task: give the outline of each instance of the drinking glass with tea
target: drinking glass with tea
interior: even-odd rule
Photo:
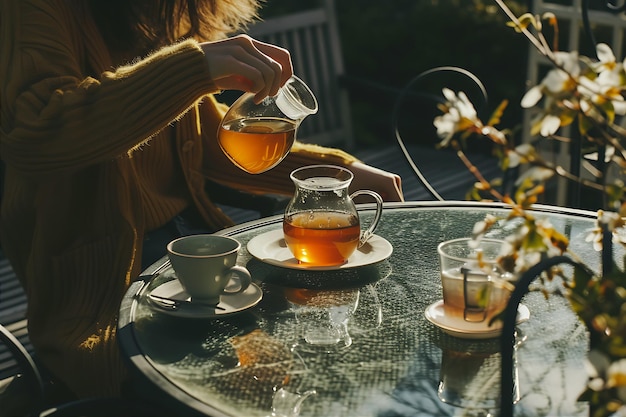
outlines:
[[[295,140],[297,129],[306,116],[317,113],[318,107],[317,100],[307,85],[298,77],[292,76],[279,90],[276,96],[266,98],[259,104],[253,103],[254,94],[246,93],[233,103],[220,124],[218,134],[218,140],[221,148],[227,157],[239,168],[251,174],[258,174],[266,171],[276,166],[289,152]]]
[[[332,266],[344,264],[359,246],[364,245],[372,235],[379,222],[382,212],[383,201],[379,194],[370,190],[360,190],[349,194],[348,188],[353,178],[352,172],[345,168],[331,165],[311,165],[294,170],[290,175],[295,187],[295,193],[285,209],[283,224],[284,239],[288,248],[299,262],[317,266]],[[362,232],[359,216],[353,198],[362,194],[372,196],[376,202],[376,211],[375,216],[368,228]]]
[[[437,248],[439,255],[444,307],[448,315],[457,315],[470,322],[482,322],[500,312],[505,308],[511,293],[514,288],[513,284],[515,277],[511,274],[502,270],[497,263],[502,254],[506,243],[502,240],[485,238],[476,243],[470,238],[459,238],[440,243]]]

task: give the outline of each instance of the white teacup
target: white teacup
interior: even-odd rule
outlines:
[[[466,321],[481,322],[494,316],[505,309],[514,286],[510,281],[512,275],[503,272],[498,263],[498,259],[502,254],[505,242],[497,239],[483,239],[474,247],[470,238],[462,238],[441,242],[438,247],[444,304],[447,314],[458,315],[462,316]]]
[[[251,275],[245,267],[236,264],[237,256],[242,244],[230,237],[206,234],[200,234],[181,237],[170,242],[167,246],[169,260],[183,288],[190,296],[192,302],[196,301],[205,304],[218,304],[222,294],[236,294],[245,291],[251,283]],[[232,275],[237,275],[239,283],[237,289],[231,290],[229,283]]]

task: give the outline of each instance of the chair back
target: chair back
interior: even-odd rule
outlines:
[[[262,41],[278,45],[290,50],[295,74],[304,80],[316,96],[319,106],[318,113],[306,118],[298,130],[298,139],[303,142],[329,146],[338,146],[349,151],[353,145],[351,116],[347,90],[340,85],[340,80],[344,75],[343,58],[335,13],[334,0],[324,0],[322,7],[266,19],[251,26],[247,32],[251,36]]]

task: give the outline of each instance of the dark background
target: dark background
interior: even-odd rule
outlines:
[[[483,83],[488,93],[488,102],[484,105],[479,96],[471,93],[480,91],[467,78],[450,72],[430,76],[410,84],[410,91],[441,96],[441,87],[448,86],[467,91],[484,121],[504,98],[510,102],[500,127],[513,127],[520,124],[522,119],[519,103],[525,89],[528,43],[525,38],[506,25],[508,18],[492,0],[335,0],[335,4],[347,76],[342,85],[349,89],[356,146],[377,146],[394,141],[391,119],[392,109],[400,91],[419,73],[441,66],[455,66],[470,71]],[[430,145],[435,143],[433,119],[439,112],[434,101],[419,99],[410,108],[410,114],[400,114],[400,121],[410,120],[410,126],[401,126],[404,140]],[[320,4],[322,0],[267,0],[261,12],[262,18],[313,8]],[[517,17],[527,10],[526,1],[506,1]]]

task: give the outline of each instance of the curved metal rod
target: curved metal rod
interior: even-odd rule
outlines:
[[[589,0],[582,0],[582,18],[584,30],[591,47],[595,53],[597,43],[595,37],[591,28],[589,17]]]
[[[613,234],[609,230],[607,225],[603,223],[602,228],[603,233],[602,236],[602,250],[601,254],[602,264],[602,272],[603,276],[608,276],[612,272],[615,265],[612,255],[613,251]]]
[[[589,17],[589,0],[582,0],[582,18],[584,30],[591,47],[595,53],[597,42],[593,33],[590,22]],[[616,5],[616,0],[607,0],[603,7],[609,12],[616,15],[622,12],[626,12],[626,1],[620,6]]]
[[[522,275],[517,283],[504,312],[501,339],[501,390],[500,417],[513,417],[514,385],[513,373],[515,338],[515,331],[518,308],[522,298],[528,291],[528,287],[541,272],[545,271],[554,266],[564,263],[579,267],[586,268],[583,264],[574,261],[570,258],[566,256],[555,256],[542,261],[530,268]]]
[[[402,100],[407,94],[411,86],[416,82],[433,73],[447,71],[459,73],[467,77],[475,83],[479,88],[483,96],[485,103],[488,101],[487,91],[480,79],[470,72],[462,68],[450,66],[437,67],[423,72],[412,79],[404,86],[394,104],[392,115],[392,124],[396,139],[406,159],[414,172],[422,184],[434,199],[441,201],[445,200],[434,188],[425,177],[413,160],[408,151],[400,134],[398,126],[398,114]],[[442,100],[432,99],[436,101],[443,102]]]
[[[31,399],[35,406],[44,401],[45,389],[43,379],[39,370],[31,355],[17,338],[7,328],[0,324],[0,342],[4,343],[18,364],[21,371],[30,385],[31,391]]]
[[[605,7],[610,11],[613,13],[617,14],[621,12],[626,12],[626,2],[620,6],[615,5],[617,4],[611,4],[616,2],[611,0],[607,0],[606,3]]]

